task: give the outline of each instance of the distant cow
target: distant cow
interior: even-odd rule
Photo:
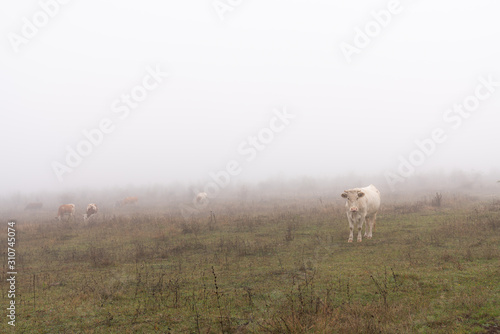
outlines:
[[[29,203],[25,206],[24,210],[39,210],[43,207],[43,203],[36,202],[34,203]]]
[[[68,216],[68,222],[70,218],[74,217],[75,207],[75,205],[73,204],[64,204],[59,207],[58,212],[56,219],[61,220],[64,215]]]
[[[365,230],[364,237],[371,239],[372,237],[372,231],[375,225],[376,215],[380,206],[380,193],[376,187],[372,185],[362,188],[357,188],[346,190],[341,194],[342,197],[347,199],[345,206],[350,228],[350,232],[348,242],[353,242],[353,231],[355,224],[358,230],[357,241],[361,243],[362,239],[361,232],[363,225],[365,225]]]
[[[138,198],[136,197],[126,197],[125,199],[117,201],[115,204],[115,206],[120,207],[125,205],[129,205],[134,204],[138,201]]]
[[[205,192],[201,192],[197,194],[196,199],[196,203],[203,204],[207,203],[208,201],[208,194]]]
[[[98,211],[97,205],[93,203],[89,204],[88,204],[86,212],[86,214],[84,214],[84,220],[88,220],[91,216],[97,213]]]

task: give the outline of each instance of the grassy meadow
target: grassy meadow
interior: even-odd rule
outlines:
[[[43,209],[39,212],[12,212],[0,218],[5,222],[0,241],[3,269],[1,278],[2,310],[8,306],[6,221],[13,217],[17,219],[16,333],[496,333],[500,332],[500,200],[444,195],[440,207],[430,198],[383,202],[372,239],[347,244],[348,224],[341,198],[327,201],[318,198],[253,200],[218,200],[211,204],[214,215],[208,209],[185,220],[176,204],[149,206],[144,202],[117,210],[103,208],[95,219],[85,223],[78,214],[74,221],[53,221],[56,210]],[[0,333],[15,332],[3,315]]]

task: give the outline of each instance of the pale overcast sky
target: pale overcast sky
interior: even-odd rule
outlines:
[[[42,0],[38,1],[4,1],[0,15],[0,107],[2,117],[0,193],[57,190],[75,187],[203,181],[233,162],[234,179],[249,181],[278,176],[332,177],[352,171],[361,174],[405,173],[401,164],[410,164],[416,172],[463,169],[488,172],[500,168],[500,2],[492,0],[399,1],[269,0],[212,0],[82,1]]]

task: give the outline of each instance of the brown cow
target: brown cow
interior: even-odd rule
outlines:
[[[33,202],[35,203],[29,203],[25,206],[24,210],[39,210],[43,207],[43,203],[37,202]]]
[[[73,204],[64,204],[60,206],[58,210],[58,214],[55,218],[59,220],[60,221],[64,215],[67,215],[68,217],[68,222],[70,218],[74,217],[75,209],[75,205]]]
[[[88,203],[86,214],[84,214],[84,220],[88,220],[91,216],[97,213],[98,211],[97,205],[93,203],[89,204]]]

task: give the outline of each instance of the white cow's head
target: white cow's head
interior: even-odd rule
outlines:
[[[356,212],[359,210],[358,199],[364,196],[366,194],[360,190],[345,190],[340,196],[347,199],[346,206],[349,210],[351,212]]]

